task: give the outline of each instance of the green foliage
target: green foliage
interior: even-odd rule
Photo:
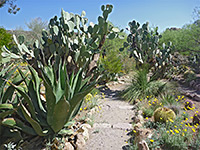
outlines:
[[[165,94],[161,96],[161,100],[162,104],[166,106],[167,105],[178,105],[178,102],[176,100],[174,95],[169,94]]]
[[[97,96],[96,98],[96,94],[94,95],[93,95],[90,93],[88,93],[84,98],[83,102],[80,109],[83,110],[89,110],[99,105],[99,102]]]
[[[148,75],[147,70],[138,70],[136,74],[135,74],[131,85],[121,93],[122,95],[122,97],[131,102],[133,102],[137,99],[144,99],[148,96],[152,96],[154,97],[159,95],[165,91],[165,85],[167,84],[159,80],[150,80],[148,79]]]
[[[121,61],[122,67],[123,72],[128,73],[132,70],[134,69],[135,63],[133,59],[134,58],[129,58],[128,55],[129,55],[127,51],[119,52],[119,47],[122,47],[124,42],[127,40],[123,37],[127,37],[127,35],[123,32],[121,33],[119,33],[119,38],[115,38],[111,40],[110,39],[106,40],[104,46],[102,48],[104,51],[102,53],[103,56],[111,57],[113,56],[118,58],[116,58],[115,59],[119,58],[118,59],[122,60]]]
[[[154,121],[157,122],[165,122],[170,119],[174,120],[176,117],[176,115],[174,111],[168,108],[164,107],[160,107],[156,109],[154,113]]]
[[[122,64],[120,58],[118,58],[118,57],[114,51],[109,52],[106,56],[100,58],[99,62],[104,72],[103,77],[102,77],[105,82],[107,82],[115,79],[115,76],[121,72],[122,68]]]
[[[167,30],[162,33],[162,38],[160,40],[160,46],[162,42],[163,43],[166,43],[170,41],[172,42],[175,47],[176,51],[177,51],[183,54],[190,55],[191,52],[198,52],[200,48],[199,44],[200,38],[199,40],[200,27],[199,25],[193,24],[187,24],[189,25],[185,25],[182,29],[172,30],[167,29]]]
[[[5,30],[4,28],[0,28],[0,50],[4,45],[8,48],[11,48],[12,44],[12,35]]]
[[[143,111],[143,116],[146,117],[152,117],[154,113],[154,111],[153,107],[149,107],[145,108],[141,111]]]

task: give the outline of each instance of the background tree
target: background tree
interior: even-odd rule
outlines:
[[[48,29],[48,25],[47,21],[41,21],[43,20],[39,17],[32,19],[30,22],[26,23],[27,27],[32,31],[35,37],[40,38],[41,38],[41,33],[43,29],[47,30]]]
[[[11,47],[12,40],[12,36],[9,32],[8,34],[5,29],[1,27],[0,30],[0,50],[3,46],[4,45],[9,48]]]
[[[17,7],[17,5],[13,3],[17,0],[0,0],[0,8],[5,7],[3,6],[8,5],[9,6],[8,11],[10,14],[16,14],[20,9],[21,8]]]

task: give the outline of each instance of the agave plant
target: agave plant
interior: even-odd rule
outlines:
[[[11,82],[11,86],[18,91],[19,95],[17,98],[19,105],[17,109],[14,110],[17,112],[18,117],[14,117],[4,118],[2,122],[2,125],[16,128],[31,135],[45,136],[54,134],[60,131],[68,121],[72,119],[76,114],[80,106],[81,101],[85,95],[87,95],[92,89],[96,83],[96,80],[89,82],[92,77],[83,78],[83,69],[80,69],[78,73],[73,75],[69,78],[66,70],[66,66],[60,63],[58,70],[60,74],[56,75],[53,66],[45,67],[42,73],[43,79],[41,80],[38,75],[35,69],[30,66],[28,66],[30,73],[30,79],[28,79],[22,71],[18,69],[21,76],[26,86],[23,88],[12,83]],[[41,88],[40,88],[42,84],[44,84],[45,90],[45,95],[46,99],[42,101],[40,93]],[[13,110],[11,103],[7,109]]]

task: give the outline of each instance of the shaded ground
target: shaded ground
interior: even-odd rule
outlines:
[[[105,98],[100,100],[102,102],[101,107],[101,109],[99,113],[95,114],[95,122],[93,128],[90,133],[90,138],[83,149],[86,150],[120,150],[124,149],[125,145],[127,145],[126,141],[130,138],[127,134],[129,130],[132,130],[131,118],[133,117],[134,113],[133,106],[128,104],[127,102],[122,101],[121,102],[117,96],[117,93],[125,88],[125,85],[120,84],[111,87],[108,89],[103,89],[104,95],[105,93]]]

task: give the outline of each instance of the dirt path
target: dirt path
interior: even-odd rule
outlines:
[[[119,84],[114,86],[109,89],[104,90],[105,96],[105,98],[100,100],[102,104],[101,105],[101,110],[94,116],[95,120],[95,122],[93,128],[90,132],[90,138],[83,149],[86,150],[120,150],[124,149],[125,150],[125,145],[127,145],[126,141],[130,138],[127,134],[129,130],[132,130],[131,118],[134,116],[134,112],[133,108],[134,106],[128,104],[127,102],[121,101],[116,97],[116,93],[121,90],[124,89],[124,85]]]

